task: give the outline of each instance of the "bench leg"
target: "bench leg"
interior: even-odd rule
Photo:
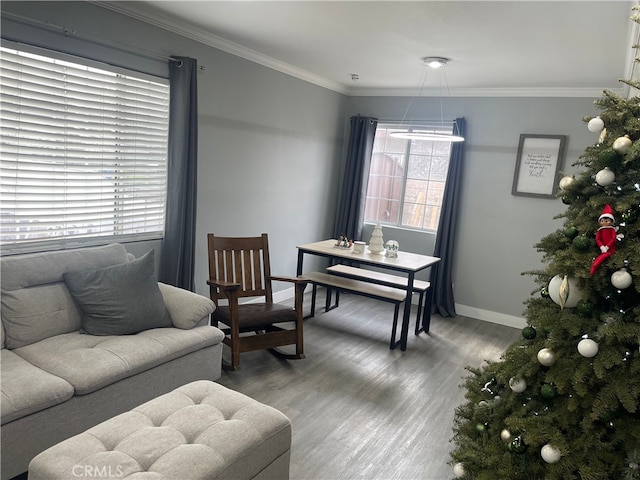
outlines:
[[[325,287],[326,291],[325,312],[333,309],[338,307],[339,301],[339,292],[340,291],[336,290],[336,301],[334,305],[331,305],[332,294],[333,290],[331,287]],[[315,317],[316,299],[318,286],[316,283],[312,283],[312,288],[311,307],[310,314],[304,317],[304,319],[311,318]]]
[[[398,321],[399,309],[400,303],[396,301],[394,311],[394,317],[393,321],[391,338],[390,345],[390,349],[394,350],[396,346],[401,343],[400,341],[396,342],[396,333]]]
[[[332,295],[332,291],[331,287],[325,286],[326,295],[325,298],[325,312],[327,312],[330,308],[331,299]]]
[[[329,305],[331,305],[331,298],[332,292],[331,287],[324,287],[325,292],[324,301],[324,309],[325,313],[329,309]]]
[[[305,319],[308,318],[313,318],[315,314],[316,297],[317,291],[317,285],[314,283],[312,286],[311,308],[310,314],[309,315],[304,317]]]
[[[416,336],[417,335],[421,332],[420,323],[421,316],[423,308],[423,303],[425,291],[421,291],[419,296],[418,309],[416,317],[415,330],[414,332]]]
[[[331,287],[326,286],[326,288],[325,312],[327,312],[339,306],[339,298],[340,292],[337,288],[335,291],[335,304],[331,306],[332,294],[334,289]]]

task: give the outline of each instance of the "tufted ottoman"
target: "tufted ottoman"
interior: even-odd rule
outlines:
[[[80,434],[70,438],[42,452],[30,462],[28,476],[29,480],[75,479],[184,480],[225,479],[288,479],[291,441],[291,422],[285,415],[275,409],[213,382],[203,380],[190,383],[141,405],[130,411],[112,418]]]

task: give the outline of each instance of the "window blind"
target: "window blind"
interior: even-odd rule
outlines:
[[[0,52],[0,127],[1,131],[0,174],[0,240],[3,250],[29,250],[28,245],[47,243],[77,243],[77,239],[119,237],[115,240],[161,238],[164,228],[167,167],[167,145],[169,106],[169,86],[167,80],[103,68],[1,47]]]

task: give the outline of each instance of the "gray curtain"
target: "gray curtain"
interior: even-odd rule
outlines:
[[[443,201],[434,250],[434,256],[441,258],[440,262],[432,267],[430,275],[432,302],[432,312],[437,313],[444,317],[456,317],[453,292],[452,270],[456,230],[459,212],[460,194],[463,170],[464,142],[453,142],[452,147],[446,185],[444,192]],[[465,137],[465,118],[455,118],[454,133],[461,136]],[[427,332],[430,325],[423,325]]]
[[[342,184],[336,221],[334,229],[334,239],[343,234],[353,240],[362,240],[365,203],[373,145],[378,121],[376,118],[366,117],[358,115],[350,118],[350,134],[346,159],[342,179]]]
[[[168,145],[168,178],[165,228],[160,271],[158,278],[162,282],[192,291],[194,291],[195,234],[196,208],[196,187],[198,134],[197,111],[197,60],[184,57],[174,57],[169,62],[170,100],[170,111]]]

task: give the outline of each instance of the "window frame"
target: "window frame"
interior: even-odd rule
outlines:
[[[126,187],[114,188],[112,195],[103,195],[101,190],[98,202],[113,201],[113,215],[107,223],[106,231],[69,234],[69,221],[61,221],[52,231],[63,231],[64,235],[25,239],[16,238],[8,240],[1,238],[6,235],[18,236],[20,219],[16,216],[17,194],[7,192],[11,187],[3,182],[3,191],[0,197],[0,212],[4,215],[13,215],[16,220],[4,223],[3,227],[12,225],[13,231],[3,231],[0,238],[1,255],[6,255],[73,248],[120,242],[150,241],[163,239],[166,214],[168,175],[168,144],[170,91],[168,78],[137,71],[51,50],[13,42],[2,39],[1,47],[51,59],[58,64],[70,63],[79,66],[87,72],[87,79],[95,71],[108,72],[108,76],[124,77],[123,82],[141,82],[148,85],[160,98],[158,135],[153,140],[153,146],[147,146],[146,157],[139,136],[139,125],[149,128],[150,120],[136,119],[133,127],[125,126],[124,115],[115,115],[120,123],[103,122],[99,128],[120,126],[113,129],[114,137],[121,136],[134,130],[136,148],[132,154],[120,153],[128,148],[119,140],[113,140],[112,150],[105,151],[113,157],[103,164],[102,183],[106,177],[104,165],[119,166],[122,176],[128,167],[142,167],[142,177],[136,177],[135,173],[128,173],[129,182]],[[156,206],[143,213],[140,221],[144,227],[138,226],[136,210],[149,201]],[[60,152],[70,152],[73,136],[64,135],[65,145]],[[53,220],[59,213],[55,213],[56,208],[69,208],[74,203],[65,199],[60,207],[53,207],[51,215]],[[129,189],[129,202],[118,201],[118,196],[122,197],[122,188]],[[25,220],[45,219],[47,215],[41,211]],[[1,140],[3,146],[13,141],[20,148],[20,139],[9,138]],[[102,144],[89,133],[88,137],[93,146],[102,148]],[[117,225],[129,222],[129,226],[124,233],[118,233]],[[85,204],[87,214],[96,214],[99,209]],[[64,160],[63,176],[69,175],[71,168]],[[143,185],[152,190],[149,197],[141,194]],[[16,173],[19,166],[20,153],[14,153]],[[96,175],[98,167],[94,166],[93,170],[88,168],[82,173]],[[141,100],[135,98],[136,105],[150,105]],[[144,97],[147,90],[141,89],[140,98]],[[130,229],[146,229],[150,230],[134,232]],[[42,171],[56,167],[44,166]],[[9,162],[8,155],[1,163]],[[49,193],[45,191],[45,195],[53,195],[53,189]],[[47,125],[45,120],[38,125]]]
[[[392,131],[401,132],[424,131],[450,134],[454,133],[454,122],[447,123],[435,126],[426,124],[417,124],[409,126],[403,125],[399,122],[385,121],[378,123],[372,151],[372,159],[368,179],[365,203],[365,224],[373,225],[377,223],[392,228],[431,233],[436,233],[441,212],[442,202],[438,205],[432,205],[426,201],[429,195],[429,189],[424,190],[425,196],[425,203],[415,203],[425,209],[430,207],[440,209],[437,215],[434,228],[404,224],[403,219],[408,204],[416,202],[408,202],[406,197],[409,180],[413,180],[409,176],[409,164],[412,154],[415,154],[414,142],[420,142],[424,140],[396,139],[400,142],[405,142],[402,154],[402,180],[401,193],[399,197],[399,206],[397,214],[397,221],[388,221],[380,218],[379,203],[375,208],[375,215],[376,219],[372,219],[367,213],[370,198],[375,198],[378,203],[384,198],[380,194],[371,197],[369,189],[372,185],[372,179],[374,164],[374,158],[377,153],[385,155],[389,153],[386,147],[381,150],[376,150],[375,146],[378,139],[377,134],[382,129],[387,130],[387,137]],[[439,155],[429,154],[430,160],[447,156],[447,166],[443,182],[443,192],[448,179],[448,165],[451,159],[452,143],[438,139],[437,143],[448,143],[446,155]],[[395,198],[390,197],[386,199],[392,202]],[[427,178],[426,183],[433,181]],[[401,152],[392,152],[397,155]],[[424,225],[425,219],[421,223]]]

